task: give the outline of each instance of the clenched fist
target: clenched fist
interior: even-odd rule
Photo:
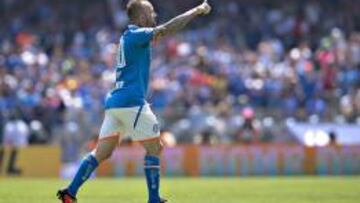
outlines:
[[[211,6],[209,4],[207,0],[205,0],[202,4],[197,7],[198,13],[200,15],[205,15],[209,14],[211,10]]]

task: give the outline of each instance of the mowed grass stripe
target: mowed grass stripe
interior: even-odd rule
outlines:
[[[163,196],[169,199],[171,203],[282,203],[358,203],[360,199],[360,176],[354,176],[344,177],[340,176],[338,177],[272,177],[222,178],[164,178],[162,182],[162,192]],[[145,183],[143,178],[127,178],[107,179],[100,178],[87,182],[79,193],[79,203],[146,203],[146,190]],[[0,203],[38,203],[42,202],[47,203],[54,203],[58,202],[55,197],[56,190],[62,186],[66,185],[67,181],[55,179],[38,179],[2,178],[0,181]]]

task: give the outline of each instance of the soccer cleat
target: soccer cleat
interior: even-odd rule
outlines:
[[[164,203],[168,202],[168,200],[161,198],[160,197],[160,202],[158,203]],[[149,201],[148,203],[150,203]]]
[[[77,201],[77,199],[70,194],[67,189],[61,189],[63,190],[59,190],[57,193],[57,195],[58,199],[62,201],[62,203],[76,203]]]
[[[165,203],[169,201],[165,199],[163,199],[161,198],[160,203]]]

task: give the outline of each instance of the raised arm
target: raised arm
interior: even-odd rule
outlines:
[[[211,10],[211,8],[207,1],[208,0],[205,0],[202,4],[180,15],[161,25],[157,26],[154,30],[154,39],[157,40],[163,37],[174,34],[182,29],[197,16],[204,15],[208,14]]]

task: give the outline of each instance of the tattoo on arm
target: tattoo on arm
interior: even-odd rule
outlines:
[[[167,36],[175,33],[181,30],[182,29],[189,23],[198,15],[199,15],[199,12],[197,8],[194,8],[172,19],[166,23],[161,25],[157,26],[154,31],[155,32],[154,37],[155,41],[156,40],[165,36]]]

